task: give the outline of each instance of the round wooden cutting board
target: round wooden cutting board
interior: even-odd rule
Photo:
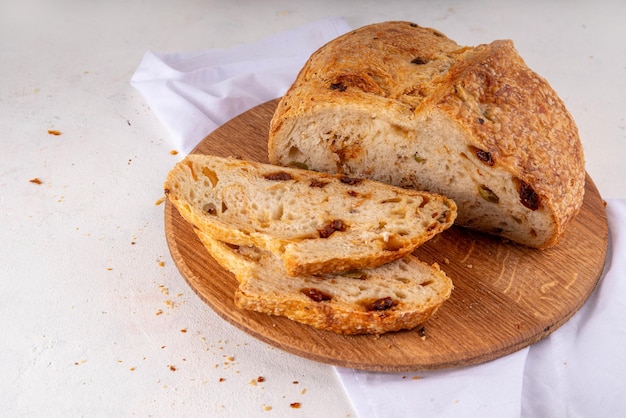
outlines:
[[[498,358],[541,340],[567,321],[582,306],[594,289],[602,273],[608,245],[608,229],[604,203],[591,179],[587,177],[584,205],[557,247],[542,251],[530,249],[454,226],[420,247],[414,254],[427,263],[437,262],[453,281],[455,287],[451,297],[421,331],[404,331],[375,336],[344,336],[318,330],[287,319],[238,309],[234,304],[233,298],[237,283],[234,277],[210,257],[191,228],[168,201],[165,207],[165,231],[170,251],[179,270],[192,289],[219,315],[244,331],[273,346],[299,356],[334,365],[372,371],[417,371],[473,365]],[[267,163],[267,142],[269,123],[278,102],[274,99],[235,118],[212,133],[199,144],[194,153],[234,156]]]

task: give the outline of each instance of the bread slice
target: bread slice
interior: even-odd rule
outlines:
[[[272,315],[282,316],[316,328],[341,334],[378,334],[406,329],[412,329],[425,323],[450,296],[453,288],[452,281],[436,264],[431,266],[410,255],[373,269],[366,269],[338,274],[287,276],[284,265],[280,259],[272,253],[255,247],[234,246],[213,239],[211,235],[196,229],[198,236],[210,254],[226,269],[232,272],[240,283],[234,297],[235,304],[240,308]]]
[[[406,190],[377,182],[327,174],[293,168],[280,167],[249,161],[205,155],[191,154],[176,165],[169,173],[164,188],[168,198],[188,222],[218,240],[237,245],[254,246],[273,252],[284,261],[287,275],[313,274],[374,267],[400,258],[453,224],[456,214],[456,204],[448,198],[430,193]]]
[[[385,22],[364,27],[346,34],[328,43],[311,56],[278,106],[271,123],[268,145],[270,162],[277,165],[298,165],[314,170],[372,179],[398,186],[430,191],[448,196],[458,204],[457,224],[504,237],[531,247],[546,248],[555,245],[582,205],[585,179],[583,150],[574,121],[561,100],[547,82],[528,67],[508,39],[474,47],[461,46],[438,31],[407,22]]]

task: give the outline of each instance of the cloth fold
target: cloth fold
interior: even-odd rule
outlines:
[[[522,408],[520,395],[522,391],[524,367],[528,348],[481,365],[441,371],[392,373],[373,373],[341,368],[334,368],[353,406],[359,417],[438,417],[442,416],[459,417],[518,417]]]
[[[277,34],[255,43],[243,45],[227,49],[216,49],[183,53],[162,53],[147,51],[131,79],[131,85],[139,91],[157,116],[168,130],[175,149],[184,154],[188,153],[209,133],[235,116],[255,106],[284,94],[305,62],[314,51],[325,43],[350,30],[344,19],[331,17],[317,21],[294,30]]]
[[[532,346],[491,362],[465,368],[414,373],[372,373],[335,367],[336,373],[360,418],[417,416],[432,417],[563,417],[626,416],[626,402],[621,398],[626,391],[626,358],[622,353],[626,343],[626,200],[608,200],[607,210],[611,239],[604,275],[591,297],[575,316],[547,338]],[[174,147],[183,154],[188,153],[211,131],[246,110],[284,94],[311,53],[328,41],[350,30],[346,22],[339,18],[327,18],[288,32],[281,33],[256,43],[232,48],[169,54],[147,51],[130,82],[143,96],[156,115],[169,130]]]
[[[626,199],[610,199],[606,207],[610,233],[610,242],[603,275],[593,293],[580,310],[566,323],[545,339],[520,351],[487,363],[459,369],[406,373],[373,373],[340,368],[335,370],[360,418],[392,416],[457,417],[579,417],[622,416],[626,413],[626,402],[621,394],[626,393],[626,359],[623,353],[626,343],[626,211]]]

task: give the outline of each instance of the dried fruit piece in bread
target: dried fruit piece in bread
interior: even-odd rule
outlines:
[[[457,224],[504,237],[531,247],[546,248],[556,244],[582,205],[585,181],[584,156],[576,125],[563,102],[547,82],[528,67],[508,40],[472,47],[462,46],[435,30],[407,22],[384,22],[357,29],[328,43],[311,56],[278,106],[271,123],[268,147],[270,162],[277,165],[299,164],[314,170],[368,178],[400,186],[441,193],[455,200],[458,206]]]
[[[198,236],[210,254],[226,269],[232,272],[240,283],[233,298],[239,308],[285,317],[316,328],[341,334],[377,334],[413,328],[424,324],[450,296],[453,286],[452,281],[436,264],[431,266],[410,255],[379,267],[338,274],[287,276],[282,261],[273,254],[255,247],[234,246],[215,240],[208,234],[196,229]]]
[[[176,165],[169,173],[164,188],[168,198],[188,222],[218,240],[237,245],[252,245],[273,252],[284,261],[287,275],[295,275],[345,271],[357,268],[370,268],[398,259],[452,225],[456,216],[456,205],[452,200],[439,195],[394,187],[383,183],[247,161],[206,155],[192,154]]]

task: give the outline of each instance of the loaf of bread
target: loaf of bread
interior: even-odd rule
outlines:
[[[215,239],[235,245],[255,246],[273,253],[283,260],[287,275],[316,274],[374,267],[400,258],[453,224],[456,216],[455,202],[440,195],[394,187],[384,183],[248,161],[206,155],[192,154],[177,164],[169,173],[164,187],[166,195],[184,218],[195,227],[208,233]]]
[[[585,179],[584,156],[576,126],[564,104],[547,82],[528,67],[508,39],[474,47],[461,46],[438,31],[407,22],[386,22],[360,28],[331,41],[312,55],[278,105],[270,126],[269,157],[271,163],[286,166],[294,165],[314,170],[372,179],[398,186],[443,194],[455,201],[458,207],[456,224],[504,237],[530,247],[545,248],[555,245],[582,205]]]
[[[196,233],[208,251],[223,267],[234,275],[239,283],[234,297],[235,305],[240,308],[277,316],[284,316],[293,320],[316,328],[341,334],[380,334],[388,332],[414,328],[425,323],[450,296],[453,286],[449,278],[436,264],[432,266],[417,260],[414,256],[408,255],[382,266],[336,274],[288,276],[281,260],[271,252],[248,246],[235,246],[218,241],[205,232],[196,229]]]

